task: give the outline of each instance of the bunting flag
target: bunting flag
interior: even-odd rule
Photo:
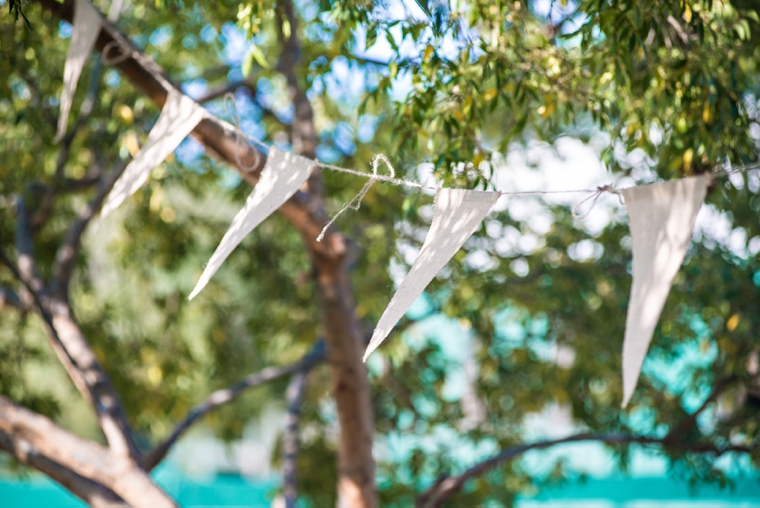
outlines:
[[[364,356],[363,361],[382,343],[396,324],[436,275],[463,245],[468,238],[472,235],[499,197],[500,192],[485,192],[460,189],[437,189],[434,215],[431,226],[418,256],[410,270],[378,322]]]
[[[181,92],[177,90],[170,90],[162,111],[156,123],[150,132],[145,144],[129,164],[115,184],[108,197],[101,212],[102,217],[106,216],[142,186],[148,178],[152,169],[162,162],[193,130],[206,114],[203,108]]]
[[[107,17],[108,21],[114,24],[118,19],[123,6],[123,0],[112,0]]]
[[[622,358],[623,364],[623,408],[629,402],[635,388],[655,328],[669,293],[673,281],[684,259],[693,231],[697,214],[705,198],[712,176],[699,176],[661,183],[634,187],[622,190],[629,217],[633,259],[633,278],[628,308]]]
[[[270,147],[266,163],[258,182],[249,196],[244,206],[238,213],[209,261],[188,299],[192,300],[203,289],[221,265],[238,244],[265,219],[282,205],[306,182],[315,165],[314,161]]]
[[[101,16],[88,0],[76,0],[74,6],[73,29],[69,48],[64,68],[63,89],[60,101],[60,111],[56,141],[60,141],[65,134],[68,119],[78,81],[87,58],[91,52],[101,28]]]

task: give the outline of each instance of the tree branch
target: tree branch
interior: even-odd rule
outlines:
[[[312,261],[318,288],[322,323],[340,427],[339,480],[339,496],[344,504],[362,508],[372,508],[376,503],[372,442],[374,431],[370,392],[366,368],[361,361],[363,343],[355,308],[346,260],[347,243],[344,237],[332,227],[322,242],[315,241],[327,219],[320,199],[319,180],[311,179],[309,193],[299,191],[289,200],[279,210],[301,234]],[[206,147],[209,154],[227,162],[251,185],[255,185],[266,160],[266,156],[247,144],[236,143],[236,130],[232,125],[210,115],[200,122],[191,134]],[[124,76],[156,102],[159,107],[164,105],[169,88],[177,88],[158,65],[139,51],[108,20],[102,19],[102,28],[95,45],[97,51],[116,40],[125,59],[114,65]],[[42,6],[64,20],[71,21],[74,0],[38,0]],[[286,2],[292,14],[291,34],[298,32],[292,3]],[[301,155],[309,155],[310,148],[302,145]],[[257,163],[256,167],[249,171],[245,166]],[[240,167],[236,163],[236,152],[240,157]],[[299,109],[296,114],[299,119],[303,110]],[[299,134],[304,141],[309,138]]]
[[[68,294],[69,284],[77,259],[81,244],[81,240],[87,226],[100,208],[116,181],[126,168],[126,164],[121,163],[112,173],[99,189],[92,200],[80,213],[70,228],[66,237],[57,250],[53,270],[52,293],[57,298],[64,301],[68,301]]]
[[[678,441],[683,439],[685,434],[689,432],[696,424],[698,416],[726,390],[730,386],[737,380],[736,376],[728,376],[716,382],[712,391],[700,407],[695,411],[687,416],[675,427],[668,433],[664,440],[670,442]]]
[[[674,29],[684,45],[688,46],[689,42],[689,37],[687,33],[683,29],[676,19],[672,15],[668,15],[666,20]]]
[[[15,273],[14,273],[24,285],[20,296],[23,304],[31,306],[31,302],[34,293],[44,297],[45,287],[43,282],[38,273],[36,261],[34,254],[33,236],[31,222],[24,198],[20,196],[16,200],[16,212],[17,216],[15,240],[18,257],[16,265],[18,271],[16,272],[9,259],[6,258],[6,263]]]
[[[118,455],[131,458],[139,466],[142,462],[142,455],[134,440],[132,431],[117,394],[90,347],[81,329],[74,319],[68,303],[60,300],[54,300],[51,305],[52,317],[52,328],[55,334],[48,330],[52,340],[57,335],[58,341],[52,341],[54,350],[79,390],[92,405],[98,418],[99,424],[110,448]]]
[[[107,377],[97,361],[78,325],[74,321],[67,303],[55,300],[49,300],[44,294],[35,290],[0,248],[0,262],[6,265],[16,278],[20,280],[31,297],[33,303],[43,321],[51,346],[77,388],[93,406],[98,417],[101,428],[111,448],[121,455],[128,456],[138,464],[141,464],[141,454],[134,441],[131,430],[117,396]]]
[[[372,451],[374,432],[374,421],[366,366],[361,360],[364,343],[356,313],[346,259],[346,240],[336,229],[328,231],[323,243],[327,241],[331,252],[326,252],[312,235],[319,232],[301,228],[315,274],[322,325],[327,346],[327,355],[340,430],[338,452],[338,506],[350,506],[354,508],[374,508],[377,503],[375,480],[375,467]],[[298,78],[297,71],[301,50],[299,39],[299,20],[292,0],[279,0],[276,6],[277,31],[281,52],[278,68],[286,77],[289,92],[295,111],[291,134],[294,151],[312,159],[315,155],[317,141],[312,107]],[[321,210],[324,190],[320,172],[314,170],[307,184],[313,201]],[[289,25],[289,34],[283,27]],[[309,228],[321,223],[311,223]]]
[[[170,507],[177,506],[163,491],[154,484],[146,472],[142,471],[130,458],[117,455],[109,449],[98,444],[81,438],[63,429],[50,420],[16,404],[4,396],[0,396],[0,443],[3,449],[13,454],[20,460],[40,468],[54,479],[67,486],[75,484],[73,491],[78,495],[105,500],[109,497],[114,500],[108,490],[132,506]],[[107,489],[97,489],[93,484],[105,485]],[[79,478],[88,480],[82,483]]]
[[[203,104],[222,97],[229,93],[233,93],[242,88],[246,90],[252,99],[256,97],[257,92],[256,89],[248,79],[233,81],[219,88],[212,90],[210,90],[205,94],[196,100],[196,103]]]
[[[180,89],[154,61],[141,52],[106,19],[101,17],[101,30],[95,44],[95,50],[102,51],[108,44],[116,45],[124,58],[112,66],[119,69],[134,85],[145,93],[160,107],[164,105],[169,89]],[[239,150],[242,167],[238,169],[242,177],[251,184],[255,184],[266,159],[265,154],[256,155],[256,149],[245,144],[236,147],[235,127],[212,116],[203,119],[193,131],[193,136],[206,146],[208,153],[235,166],[235,149]],[[56,0],[38,0],[43,7],[51,11],[61,19],[72,22],[74,0],[64,0],[60,3]],[[242,168],[253,166],[258,161],[257,165],[250,171]]]
[[[289,365],[280,367],[269,367],[248,376],[239,382],[227,388],[215,391],[200,404],[191,410],[183,421],[177,425],[170,436],[144,458],[144,467],[149,471],[159,464],[167,454],[172,445],[200,418],[223,405],[233,400],[244,391],[250,388],[285,377],[294,373],[307,371],[320,362],[324,361],[325,355],[324,344],[320,341],[315,346],[312,351],[299,361]]]
[[[81,127],[87,122],[93,110],[102,72],[102,60],[98,58],[93,69],[87,91],[74,127],[65,135],[59,147],[53,185],[46,186],[44,193],[40,201],[40,205],[32,220],[32,224],[35,229],[40,228],[48,219],[52,210],[55,195],[62,188],[59,184],[64,178],[64,172],[72,144]]]
[[[458,476],[445,476],[441,478],[419,497],[416,504],[417,508],[436,508],[442,506],[445,501],[461,490],[467,481],[491,471],[498,466],[529,451],[543,449],[566,443],[590,441],[596,441],[611,445],[635,443],[644,444],[655,444],[670,448],[703,453],[711,453],[718,456],[730,452],[750,453],[754,448],[732,445],[720,448],[712,443],[692,443],[667,441],[667,438],[662,438],[625,434],[600,434],[582,433],[568,437],[520,445],[508,448],[486,460],[471,467]]]
[[[42,472],[81,499],[94,507],[106,506],[110,507],[119,506],[125,506],[123,499],[109,489],[99,484],[81,476],[45,456],[27,442],[16,439],[11,435],[0,430],[0,448],[13,456],[21,462]]]
[[[291,0],[280,0],[275,8],[278,15],[277,32],[281,47],[281,54],[277,69],[285,75],[287,82],[289,95],[294,106],[295,113],[291,132],[293,151],[306,157],[315,158],[317,139],[313,119],[313,110],[304,90],[300,85],[297,74],[297,66],[300,60],[301,50],[298,34],[299,21],[296,16],[294,5]],[[285,33],[284,26],[286,22],[289,27],[289,33]]]
[[[231,165],[247,183],[255,185],[266,161],[266,154],[261,152],[254,146],[244,143],[240,144],[236,142],[236,127],[216,117],[210,115],[198,124],[191,134],[205,146],[208,154]],[[96,51],[102,51],[104,47],[111,43],[118,44],[125,58],[114,65],[127,79],[156,103],[160,107],[164,105],[169,89],[177,88],[154,61],[142,53],[107,20],[101,18],[102,29],[95,44]],[[312,195],[299,191],[279,209],[307,241],[307,246],[311,252],[327,258],[341,259],[345,252],[345,242],[340,234],[331,239],[330,235],[322,242],[314,241],[328,219],[321,205]],[[59,18],[70,22],[72,18],[74,0],[38,0],[42,7],[50,11]],[[236,149],[241,165],[237,165]]]
[[[299,427],[300,411],[304,387],[307,374],[306,369],[295,373],[291,380],[286,393],[286,397],[288,408],[286,428],[283,435],[282,452],[283,494],[286,508],[295,508],[297,499],[297,461],[299,450]]]
[[[106,506],[110,507],[123,506],[125,501],[111,490],[93,481],[79,475],[47,457],[26,441],[18,439],[0,429],[0,449],[5,451],[21,462],[42,472],[90,505],[95,507]]]

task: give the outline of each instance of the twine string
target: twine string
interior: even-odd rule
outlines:
[[[321,242],[330,226],[335,223],[338,217],[350,208],[358,212],[363,199],[375,181],[379,179],[378,168],[379,163],[383,162],[387,168],[390,175],[390,180],[395,180],[395,170],[387,157],[382,154],[377,154],[372,161],[372,175],[369,175],[369,179],[355,196],[349,201],[344,204],[342,208],[335,213],[324,227],[316,239],[317,242]],[[363,177],[368,175],[360,173]]]
[[[404,178],[397,178],[395,170],[389,159],[384,154],[377,154],[372,161],[372,173],[368,173],[325,163],[315,160],[315,166],[322,168],[368,179],[358,193],[335,213],[324,227],[316,240],[321,242],[330,226],[334,224],[338,217],[349,209],[358,211],[364,198],[373,184],[378,181],[400,186],[437,191],[441,187],[428,185]],[[253,143],[267,150],[271,147],[259,140],[243,133],[234,95],[228,92],[225,96],[225,105],[236,129],[236,145],[235,156],[238,166],[248,171],[257,167],[260,161],[259,151],[254,148]],[[582,193],[589,194],[572,208],[572,218],[579,220],[587,217],[596,205],[599,199],[605,192],[616,195],[621,205],[624,205],[622,192],[611,184],[607,184],[591,189],[558,190],[550,191],[505,191],[497,190],[500,195],[511,196],[544,195]],[[760,163],[756,162],[726,169],[714,169],[712,173],[714,177],[760,169]],[[246,167],[239,158],[240,144],[244,142],[252,149],[255,155],[255,161],[252,166]],[[381,161],[388,170],[388,175],[378,174],[378,166]],[[590,207],[583,213],[579,213],[579,209],[590,201]],[[103,54],[107,53],[114,41],[104,48]]]
[[[598,186],[596,190],[592,192],[592,194],[588,196],[574,206],[572,210],[572,217],[577,220],[587,217],[593,209],[601,195],[605,193],[609,193],[617,195],[620,203],[622,206],[624,203],[622,197],[622,192],[618,190],[611,184],[605,184],[607,185]],[[591,204],[584,214],[578,214],[578,209],[591,199]]]
[[[376,175],[337,166],[317,161],[316,166],[333,171],[341,172],[364,178],[369,178],[399,186],[404,186],[422,189],[426,189],[436,191],[438,187],[431,186],[422,184],[418,182],[406,179],[396,178],[393,176],[389,176],[378,174]],[[383,158],[387,159],[384,155]]]

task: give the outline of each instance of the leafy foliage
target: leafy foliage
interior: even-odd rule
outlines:
[[[313,103],[321,159],[364,170],[375,152],[393,153],[398,170],[412,174],[420,163],[430,163],[445,184],[484,188],[506,168],[497,154],[521,149],[532,141],[605,134],[609,142],[601,155],[615,174],[643,176],[626,155],[642,154],[651,178],[701,173],[716,165],[756,160],[758,137],[758,7],[751,0],[592,0],[546,3],[528,1],[447,3],[435,0],[403,5],[342,0],[298,4],[299,27],[278,27],[275,1],[134,2],[117,27],[196,96],[243,79],[237,95],[245,130],[288,149],[293,112],[285,79],[278,69],[277,30],[297,30],[302,42],[298,79]],[[708,196],[709,209],[728,234],[698,234],[666,306],[631,409],[620,411],[620,350],[630,283],[630,239],[622,212],[598,232],[580,228],[565,207],[535,202],[546,215],[546,229],[508,208],[493,215],[428,290],[426,312],[405,320],[370,361],[378,438],[396,437],[409,444],[402,460],[390,453],[378,457],[382,506],[406,506],[439,475],[462,468],[461,449],[494,450],[523,442],[527,418],[551,406],[568,407],[578,425],[601,433],[626,430],[659,436],[673,429],[706,398],[716,380],[735,379],[714,407],[681,437],[696,442],[757,444],[759,295],[760,179],[752,173],[721,180]],[[267,365],[289,363],[307,352],[320,335],[309,261],[297,234],[279,217],[269,219],[242,243],[200,296],[190,304],[185,298],[247,192],[247,186],[189,142],[155,171],[149,184],[103,224],[92,224],[73,284],[72,305],[97,355],[111,377],[144,444],[157,441],[205,395]],[[159,113],[124,77],[92,60],[85,68],[73,111],[90,99],[93,109],[79,120],[68,151],[53,143],[68,31],[47,12],[29,4],[34,31],[18,29],[19,1],[9,0],[10,11],[1,15],[0,71],[0,243],[11,250],[14,231],[13,197],[20,195],[40,214],[45,188],[55,188],[54,213],[38,225],[36,251],[43,274],[49,275],[56,248],[93,187],[85,181],[105,174],[134,154]],[[348,238],[357,309],[366,331],[372,330],[393,291],[392,274],[423,241],[433,199],[376,183],[359,212],[340,219]],[[61,382],[38,385],[37,378],[62,379],[63,374],[43,340],[37,320],[3,308],[0,324],[0,392],[91,436],[98,437],[88,419],[66,420],[76,406],[73,387]],[[335,423],[326,371],[311,374],[303,414],[303,451],[299,464],[302,490],[315,506],[334,505]],[[507,504],[530,488],[578,476],[561,462],[540,473],[517,461],[475,482],[451,505]],[[205,422],[227,440],[241,436],[246,422],[266,405],[282,400],[283,384],[255,390]],[[471,393],[448,393],[456,361],[442,348],[440,329],[424,328],[436,319],[467,330],[474,373]],[[668,450],[672,471],[704,481],[722,478],[713,457]],[[324,174],[329,207],[348,201],[363,183],[345,174]],[[389,62],[373,62],[362,50],[383,45]],[[221,99],[207,103],[209,111],[225,116]],[[624,466],[632,449],[618,446],[614,451]],[[472,402],[484,409],[484,417],[471,423]],[[14,286],[11,274],[0,269],[0,286]],[[558,362],[559,351],[570,354],[572,361]]]
[[[17,22],[20,15],[22,17],[23,21],[27,28],[31,29],[31,25],[28,19],[24,13],[22,7],[22,0],[8,0],[9,12],[12,17],[13,17],[15,22]]]

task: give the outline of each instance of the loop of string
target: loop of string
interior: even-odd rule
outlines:
[[[240,117],[237,107],[235,98],[232,93],[227,93],[224,98],[225,106],[229,115],[235,126],[236,131],[235,152],[235,157],[238,167],[247,172],[254,170],[259,165],[260,159],[259,151],[253,146],[252,141],[268,149],[268,146],[257,140],[250,138],[242,132]],[[240,151],[241,143],[245,143],[254,153],[254,162],[250,167],[243,164],[240,158]]]
[[[351,200],[344,204],[342,208],[336,212],[322,230],[316,239],[317,243],[322,241],[328,228],[335,222],[340,215],[350,208],[351,209],[358,211],[365,196],[374,182],[379,179],[381,175],[378,175],[378,164],[382,161],[387,168],[391,179],[395,180],[395,170],[386,156],[382,154],[377,154],[372,162],[372,174],[369,179],[357,194]],[[363,177],[368,175],[360,173]]]
[[[116,65],[131,57],[131,51],[125,51],[123,47],[118,40],[113,40],[106,45],[101,52],[101,61],[106,65],[111,66]],[[119,49],[119,53],[113,57],[109,57],[108,55],[111,50],[117,48]]]
[[[387,157],[382,154],[377,154],[372,162],[372,170],[371,174],[325,163],[316,160],[314,165],[323,168],[369,179],[356,195],[334,214],[322,230],[316,240],[321,242],[330,226],[334,224],[338,217],[349,209],[359,210],[363,199],[375,181],[381,181],[395,185],[437,191],[440,187],[427,185],[408,179],[396,178],[395,170]],[[555,194],[588,193],[589,195],[575,205],[572,209],[572,215],[574,219],[582,219],[588,216],[603,193],[608,193],[616,195],[621,205],[624,205],[622,192],[609,183],[593,189],[583,189],[548,191],[497,191],[502,196],[546,195]],[[254,149],[255,161],[252,166],[246,167],[239,158],[240,143],[244,142],[252,149],[254,143],[268,151],[269,146],[261,141],[248,136],[243,133],[234,95],[228,92],[225,96],[225,106],[235,125],[236,133],[236,143],[235,156],[238,166],[248,171],[257,167],[260,161],[259,151]],[[726,175],[760,169],[760,163],[752,163],[729,169],[724,169],[713,171],[714,176]],[[378,174],[378,166],[381,161],[388,167],[389,176]],[[578,213],[579,208],[591,200],[589,208],[583,213]],[[107,53],[114,41],[104,48],[103,55]]]
[[[607,185],[600,186],[590,195],[575,205],[572,210],[572,215],[574,219],[582,219],[588,216],[591,211],[592,211],[601,195],[605,193],[609,193],[617,195],[621,205],[623,205],[622,193],[610,184],[605,184]],[[585,203],[589,201],[591,199],[591,204],[584,214],[578,214],[578,209]]]

